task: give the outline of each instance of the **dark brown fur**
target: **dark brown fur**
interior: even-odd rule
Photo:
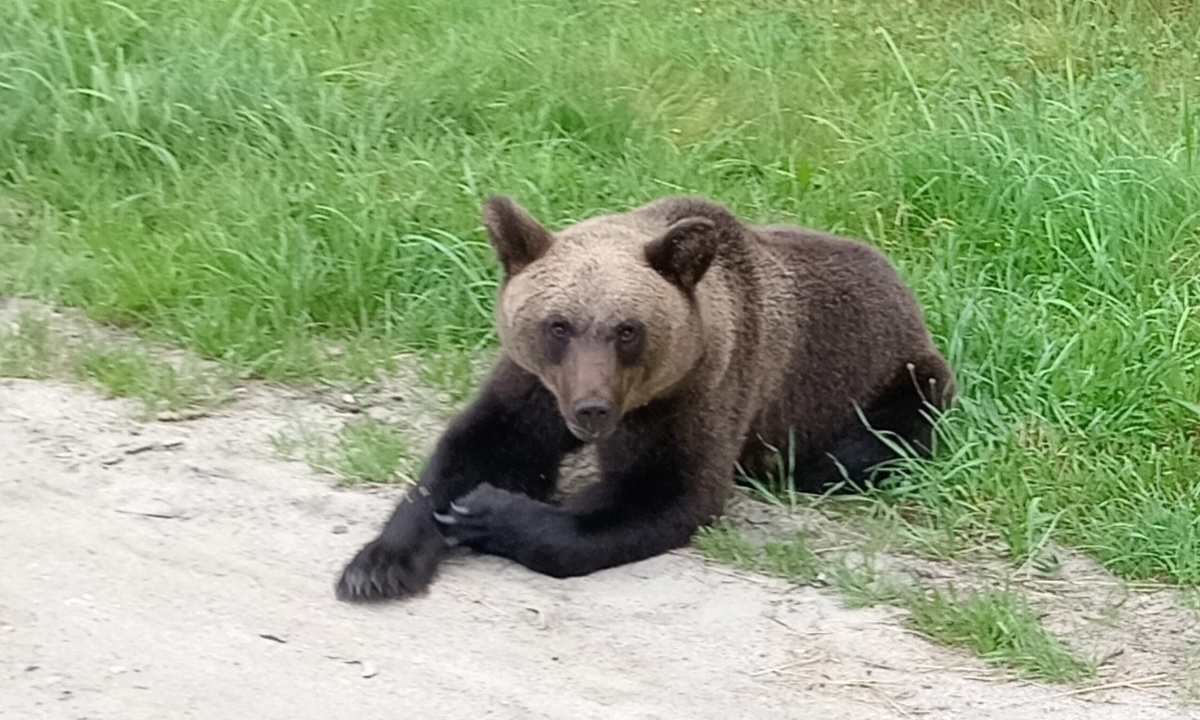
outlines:
[[[650,557],[688,542],[697,528],[720,515],[732,491],[736,463],[762,473],[793,440],[799,489],[820,492],[843,479],[859,485],[895,454],[881,433],[928,455],[934,417],[954,399],[953,374],[931,341],[915,298],[882,254],[862,243],[796,227],[744,225],[720,205],[698,198],[665,198],[623,214],[596,217],[552,234],[509,199],[493,197],[484,207],[484,222],[506,272],[496,309],[502,356],[477,398],[448,428],[416,487],[398,507],[380,535],[349,562],[338,584],[339,598],[360,601],[405,596],[425,590],[447,548],[457,543],[512,559],[534,570],[563,578]],[[563,456],[586,441],[596,443],[600,481],[560,504],[549,503]]]

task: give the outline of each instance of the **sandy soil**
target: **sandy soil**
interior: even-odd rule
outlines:
[[[259,388],[211,416],[179,423],[138,423],[128,403],[102,399],[76,384],[5,380],[0,389],[0,718],[391,718],[395,717],[590,718],[1087,718],[1091,720],[1200,717],[1168,697],[1130,687],[1074,694],[1072,689],[1000,680],[963,653],[937,647],[905,631],[891,609],[846,610],[833,593],[733,572],[685,551],[570,581],[551,580],[494,558],[465,555],[450,561],[427,597],[370,608],[336,603],[331,592],[335,573],[384,518],[397,491],[341,490],[300,463],[275,458],[270,438],[313,408],[300,394]]]

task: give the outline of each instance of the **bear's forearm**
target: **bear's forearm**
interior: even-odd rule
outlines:
[[[451,501],[466,494],[483,482],[538,498],[547,498],[554,489],[561,460],[566,453],[582,444],[570,433],[559,412],[552,394],[534,377],[507,360],[501,360],[476,399],[452,423],[438,443],[413,492],[427,498],[435,509],[444,510]]]
[[[699,524],[682,499],[650,505],[622,505],[577,509],[551,505],[487,485],[483,485],[451,508],[453,512],[437,515],[443,533],[454,542],[464,544],[475,550],[507,558],[537,572],[558,578],[584,575],[607,568],[648,558],[687,544]]]

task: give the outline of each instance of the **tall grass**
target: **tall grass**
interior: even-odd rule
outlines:
[[[663,0],[417,3],[382,0],[216,0],[206,3],[11,0],[0,7],[0,204],[25,208],[31,223],[0,225],[0,291],[38,295],[81,307],[98,319],[135,327],[268,377],[304,379],[328,343],[382,342],[386,347],[443,351],[491,344],[490,307],[497,272],[476,219],[480,199],[491,192],[510,192],[552,225],[679,191],[713,195],[751,220],[791,220],[865,237],[888,252],[917,289],[938,339],[959,371],[963,400],[946,425],[947,454],[885,500],[921,503],[932,526],[1002,537],[1017,557],[1035,555],[1050,538],[1074,543],[1130,577],[1200,581],[1200,284],[1200,174],[1197,169],[1200,7],[1167,0],[925,0],[916,4],[837,0],[668,3]]]

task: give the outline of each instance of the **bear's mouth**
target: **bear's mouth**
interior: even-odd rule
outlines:
[[[603,440],[612,435],[616,428],[617,422],[612,422],[607,426],[602,428],[590,429],[584,428],[572,422],[566,422],[567,426],[570,432],[578,439],[586,443],[594,443]]]

